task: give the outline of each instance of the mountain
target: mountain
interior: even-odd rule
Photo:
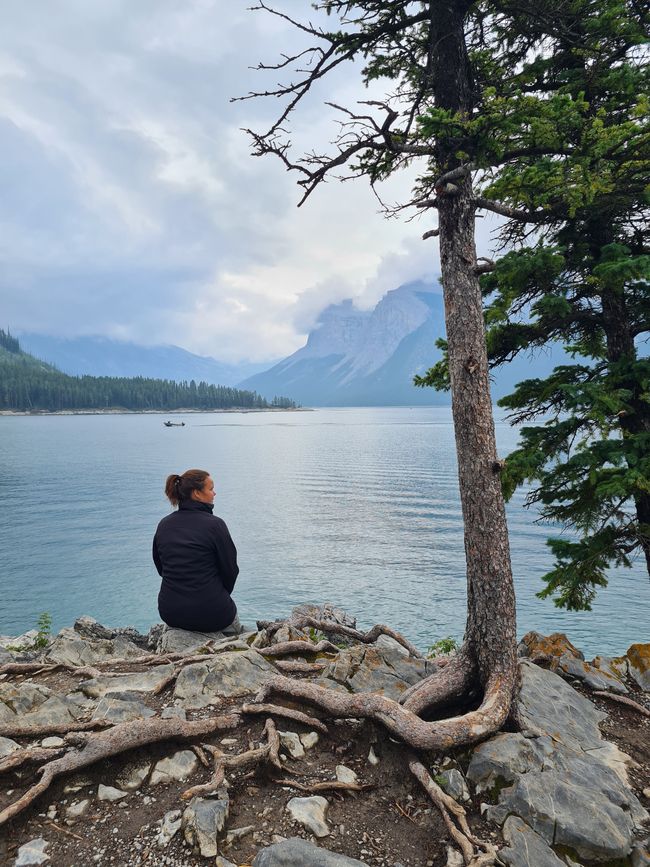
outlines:
[[[173,345],[141,346],[134,343],[97,336],[78,337],[69,339],[33,333],[20,333],[20,344],[26,351],[53,364],[61,371],[73,375],[128,377],[138,376],[176,381],[194,381],[230,386],[268,367],[268,363],[230,365],[208,356],[200,356]]]
[[[288,394],[293,399],[307,406],[450,405],[450,395],[430,388],[417,388],[412,385],[413,374],[424,372],[442,356],[435,344],[436,339],[445,336],[444,307],[440,286],[415,281],[388,292],[371,311],[361,311],[349,300],[330,306],[323,311],[305,346],[268,370],[248,377],[239,383],[240,387],[254,390],[269,399],[276,394]],[[515,383],[532,376],[544,376],[566,357],[556,348],[529,358],[519,358],[494,373],[492,379],[492,395],[495,400],[511,392]]]

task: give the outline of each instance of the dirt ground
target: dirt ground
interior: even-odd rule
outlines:
[[[330,804],[328,821],[333,833],[319,842],[325,847],[379,867],[444,867],[449,836],[438,812],[408,771],[404,748],[373,723],[353,721],[328,722],[329,732],[301,759],[287,758],[285,763],[296,775],[240,771],[228,772],[230,804],[228,830],[250,826],[254,829],[219,853],[239,867],[251,864],[257,850],[281,837],[299,836],[311,839],[303,827],[294,822],[284,808],[291,798],[309,794],[291,787],[292,779],[306,787],[318,781],[334,780],[336,765],[343,764],[356,772],[360,782],[370,787],[360,793],[323,792]],[[42,835],[50,842],[48,866],[59,867],[166,865],[176,867],[212,863],[189,851],[180,831],[164,850],[157,845],[158,822],[167,811],[185,807],[180,795],[188,786],[209,780],[210,770],[201,766],[188,782],[143,787],[118,802],[98,802],[96,796],[98,784],[112,785],[125,766],[147,759],[154,761],[188,745],[168,742],[125,754],[54,783],[35,805],[0,831],[0,864],[13,865],[19,845]],[[603,735],[633,757],[637,765],[630,770],[630,780],[645,807],[650,808],[650,801],[641,793],[650,786],[650,719],[608,700],[585,694],[609,715],[602,725]],[[261,740],[265,717],[248,717],[238,729],[205,739],[229,753],[242,752]],[[0,809],[14,800],[34,778],[32,767],[6,776],[0,794]],[[483,822],[480,812],[481,796],[466,804],[470,825],[476,836],[500,845],[499,830]],[[91,799],[90,811],[71,826],[64,823],[66,806],[87,797]],[[68,685],[68,675],[52,674],[37,679],[58,690]],[[304,733],[310,728],[294,721],[277,719],[278,729]],[[431,754],[420,756],[435,775],[445,757]],[[463,770],[468,765],[468,753],[449,756]],[[171,703],[171,689],[155,699],[159,707]],[[369,763],[368,756],[371,746],[379,759],[377,766]],[[194,719],[209,715],[209,709],[187,714]],[[215,711],[220,714],[238,702],[225,703]],[[648,703],[648,695],[635,694],[634,699]],[[222,739],[236,739],[236,744],[222,745]]]

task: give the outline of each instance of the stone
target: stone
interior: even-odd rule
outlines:
[[[644,691],[650,691],[650,643],[637,643],[630,646],[626,654],[628,665],[629,674]]]
[[[236,697],[257,692],[276,669],[254,650],[248,648],[244,651],[229,651],[217,654],[214,659],[207,662],[187,665],[180,673],[176,681],[174,694],[178,704],[186,708],[200,708],[219,703],[222,697]]]
[[[464,867],[465,861],[462,854],[456,849],[450,846],[447,846],[446,851],[447,857],[447,861],[445,867]]]
[[[103,719],[115,723],[125,722],[137,719],[149,718],[155,715],[155,711],[146,706],[143,702],[134,698],[124,698],[111,694],[103,697],[96,706],[92,719]],[[126,696],[130,694],[126,693],[121,695]]]
[[[0,759],[3,758],[16,750],[21,749],[20,745],[14,741],[8,738],[4,737],[0,737]]]
[[[74,622],[73,627],[74,631],[80,634],[83,638],[96,639],[112,639],[114,634],[114,630],[108,628],[99,623],[93,618],[87,615],[83,615]]]
[[[525,738],[522,734],[502,733],[481,744],[474,749],[467,772],[467,777],[474,785],[477,794],[490,789],[513,783],[518,776],[532,770],[542,770],[545,758],[553,752],[553,743],[550,738]]]
[[[82,800],[74,802],[68,806],[67,806],[65,810],[66,824],[73,824],[75,821],[86,813],[90,805],[90,799],[87,798]]]
[[[499,850],[499,859],[509,867],[566,867],[565,862],[561,861],[545,841],[517,816],[510,816],[506,821],[503,827],[503,835],[508,847]]]
[[[368,756],[367,760],[370,765],[374,766],[378,765],[380,761],[375,752],[372,745],[369,750]]]
[[[19,652],[22,650],[31,650],[38,636],[38,630],[32,629],[18,636],[13,637],[3,636],[2,643],[5,648],[10,648],[15,652]]]
[[[157,845],[161,848],[165,848],[180,829],[182,824],[182,815],[180,810],[176,809],[167,812],[163,817],[160,824],[160,830],[156,839]]]
[[[301,744],[302,744],[305,750],[311,749],[317,745],[319,741],[319,734],[313,731],[303,734],[299,735]]]
[[[445,792],[457,801],[470,801],[470,794],[465,779],[460,771],[456,768],[443,771],[436,779]]]
[[[186,779],[195,772],[198,766],[198,760],[195,754],[189,750],[183,750],[175,753],[171,756],[158,761],[155,766],[150,779],[150,785],[155,785],[161,783],[168,783],[173,780],[180,781]]]
[[[203,857],[215,858],[217,854],[217,837],[224,830],[229,810],[229,802],[225,799],[206,799],[194,796],[183,813],[182,820],[182,826],[185,840],[193,849],[198,850]]]
[[[631,857],[631,867],[650,867],[650,837],[636,843],[632,850]]]
[[[121,789],[131,792],[139,789],[146,779],[151,768],[151,762],[145,762],[143,763],[133,763],[126,765],[116,777],[115,781]]]
[[[225,847],[229,847],[235,842],[252,833],[255,831],[255,826],[251,825],[247,826],[232,829],[228,831],[225,837],[224,844]]]
[[[217,856],[215,862],[215,867],[238,867],[234,863],[227,859],[222,856]]]
[[[320,605],[309,603],[304,603],[293,608],[290,617],[291,621],[301,617],[310,617],[319,620],[332,622],[352,628],[356,628],[356,619],[342,609],[335,606],[331,603],[324,603]],[[342,637],[337,634],[337,638]]]
[[[304,748],[299,737],[296,733],[288,731],[278,731],[281,744],[289,753],[291,757],[295,759],[304,757],[305,753]]]
[[[146,652],[124,636],[116,635],[112,640],[84,638],[73,630],[61,630],[47,651],[47,660],[54,663],[58,662],[78,666],[93,665],[98,662],[107,661],[111,658],[120,658],[135,659]]]
[[[0,683],[0,722],[10,722],[15,725],[26,728],[35,725],[64,725],[79,718],[84,712],[83,703],[73,695],[69,696],[59,696],[47,687],[28,683],[16,685],[8,683]]]
[[[330,831],[326,821],[326,816],[329,805],[328,801],[322,796],[310,796],[312,797],[296,798],[290,799],[286,807],[292,818],[300,823],[311,833],[316,837],[321,838],[329,835]]]
[[[588,687],[595,690],[603,690],[621,694],[627,693],[628,689],[618,675],[610,674],[607,670],[598,668],[568,653],[561,656],[557,665],[557,672],[582,681]]]
[[[392,637],[381,633],[375,641],[375,645],[380,648],[384,648],[400,654],[400,655],[408,657],[409,653],[408,649],[406,648]]]
[[[341,651],[314,682],[330,688],[338,687],[353,693],[372,692],[397,700],[405,690],[435,670],[435,665],[427,660],[407,657],[392,649],[375,645],[358,645]]]
[[[163,707],[160,715],[162,719],[178,718],[183,720],[187,720],[187,713],[185,709],[180,707]]]
[[[294,837],[274,844],[259,851],[252,863],[252,867],[364,867],[364,862],[325,849],[303,839]]]
[[[29,865],[39,865],[50,859],[46,853],[45,849],[49,846],[49,842],[42,838],[36,838],[21,846],[18,850],[17,857],[14,863],[14,867],[29,867]]]
[[[579,751],[600,746],[602,741],[599,725],[607,716],[556,674],[541,668],[526,660],[520,660],[521,687],[517,701],[522,734],[533,736],[543,734],[551,737],[553,741]]]
[[[337,781],[348,784],[358,782],[358,776],[353,770],[343,765],[337,765],[335,769],[335,774]]]
[[[554,633],[549,636],[545,636],[535,631],[531,631],[524,635],[519,644],[518,653],[520,657],[526,657],[532,660],[548,661],[554,657],[559,658],[566,654],[572,655],[579,659],[584,660],[582,652],[571,643],[564,633]]]
[[[97,796],[98,800],[112,802],[121,800],[123,798],[128,796],[127,792],[121,790],[111,786],[107,786],[99,783]]]
[[[45,738],[41,742],[41,747],[48,748],[55,748],[62,747],[66,744],[63,738],[56,736],[50,736]]]
[[[222,632],[199,632],[184,630],[165,626],[159,632],[156,643],[156,653],[160,654],[181,653],[185,655],[191,655],[207,645],[221,644],[238,638],[237,636],[227,635]]]
[[[81,682],[78,687],[83,694],[91,698],[98,699],[106,695],[127,692],[154,692],[162,687],[174,671],[174,666],[170,664],[156,666],[146,671],[112,677],[100,677]]]

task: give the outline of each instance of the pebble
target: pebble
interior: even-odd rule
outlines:
[[[61,747],[65,745],[65,741],[61,737],[55,736],[45,737],[41,742],[41,746],[45,748],[56,748]]]
[[[368,756],[368,760],[369,764],[375,766],[379,764],[379,760],[375,753],[374,749],[371,745]]]
[[[126,792],[111,786],[106,786],[102,784],[99,784],[97,796],[99,801],[109,801],[111,802],[120,800],[129,794]]]

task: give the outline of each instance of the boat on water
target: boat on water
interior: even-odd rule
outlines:
[[[181,426],[185,426],[185,422],[173,422],[168,420],[163,422],[164,426],[167,427]]]

